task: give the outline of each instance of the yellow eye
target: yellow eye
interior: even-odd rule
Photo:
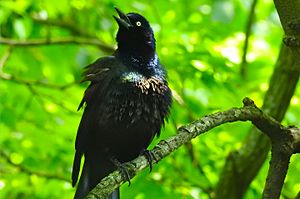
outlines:
[[[137,26],[141,26],[142,25],[140,21],[137,21],[136,24]]]

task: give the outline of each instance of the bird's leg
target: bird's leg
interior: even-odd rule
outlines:
[[[130,186],[131,185],[130,176],[128,171],[125,165],[118,161],[117,158],[111,155],[110,158],[111,162],[119,169],[125,178],[125,180],[129,183],[128,186]]]
[[[154,154],[150,151],[146,149],[144,149],[142,153],[144,156],[145,154],[145,156],[148,161],[150,169],[149,174],[151,172],[153,167],[152,168],[153,164],[153,161],[155,158]]]

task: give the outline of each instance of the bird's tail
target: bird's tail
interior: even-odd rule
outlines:
[[[82,153],[81,153],[77,151],[76,152],[74,158],[73,164],[72,175],[72,186],[74,187],[76,185],[78,178],[78,177],[80,170],[80,165],[81,161]]]
[[[100,158],[96,158],[88,159],[90,158],[86,159],[85,159],[82,171],[80,178],[74,198],[75,199],[84,199],[93,188],[99,183],[101,179],[107,175],[115,169],[113,164],[112,164],[110,160],[108,160]],[[115,191],[111,193],[107,199],[118,199],[120,198],[119,193],[119,189],[116,189]]]
[[[79,182],[77,188],[76,192],[74,196],[74,199],[84,199],[87,194],[89,193],[90,189],[91,179],[90,174],[91,174],[90,170],[88,166],[86,166],[86,162],[83,167],[83,168]]]
[[[110,194],[107,199],[120,199],[120,197],[119,188],[118,188]]]

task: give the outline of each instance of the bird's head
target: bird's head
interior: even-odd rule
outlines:
[[[135,13],[131,13],[125,14],[120,10],[117,8],[115,8],[119,16],[120,17],[114,17],[119,26],[119,28],[117,34],[116,39],[118,43],[118,48],[121,48],[129,51],[133,50],[136,51],[138,50],[155,52],[155,40],[152,28],[150,27],[149,23],[142,15]]]

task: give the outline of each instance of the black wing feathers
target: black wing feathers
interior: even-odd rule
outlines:
[[[87,89],[86,90],[83,98],[79,105],[78,109],[76,110],[80,110],[83,106],[86,103],[91,99],[93,94],[97,88],[98,86],[94,84],[96,84],[102,81],[107,77],[107,73],[111,70],[112,63],[115,62],[115,57],[111,56],[108,57],[100,58],[93,63],[89,65],[84,68],[84,72],[82,73],[83,77],[84,78],[80,81],[83,82],[90,81],[91,83]]]
[[[72,178],[72,184],[73,188],[75,186],[77,182],[80,169],[80,168],[82,153],[81,153],[78,151],[76,151],[73,163]]]
[[[105,89],[105,85],[110,81],[106,78],[110,78],[111,67],[114,66],[115,58],[112,56],[106,57],[98,59],[93,63],[85,67],[83,74],[82,82],[88,81],[92,82],[86,90],[83,99],[79,105],[78,110],[79,110],[85,105],[87,105],[84,111],[78,130],[76,138],[75,147],[76,151],[73,164],[72,179],[72,184],[74,187],[77,182],[80,169],[81,159],[87,144],[87,138],[88,138],[91,125],[90,124],[92,123],[91,118],[88,118],[89,115],[93,115],[93,108],[87,106],[92,104],[94,100],[97,100],[97,96],[101,96],[101,92]]]

